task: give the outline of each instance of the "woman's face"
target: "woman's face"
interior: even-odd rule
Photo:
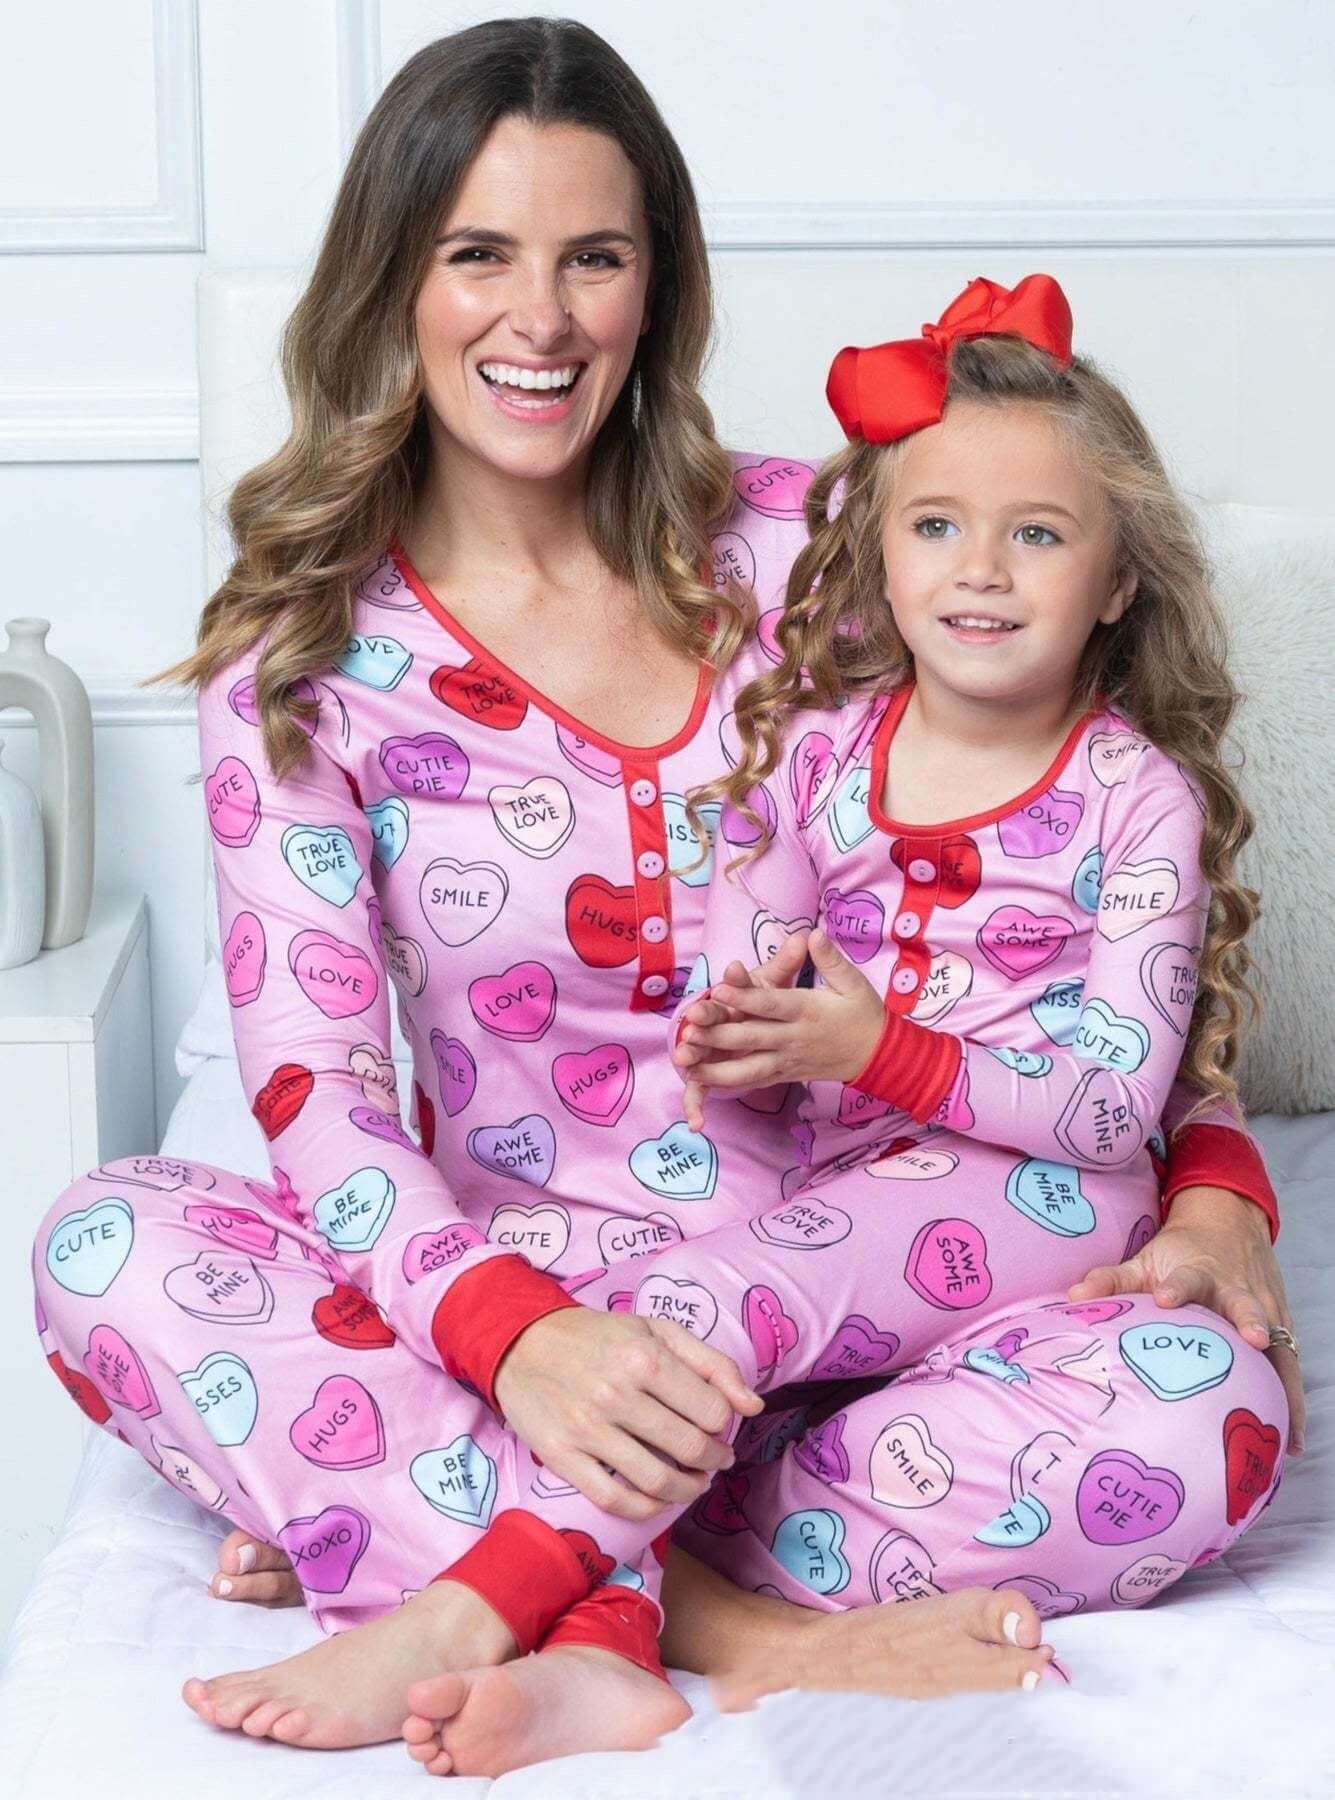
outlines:
[[[564,475],[584,460],[629,374],[638,339],[647,328],[651,245],[636,172],[614,139],[581,126],[536,124],[510,116],[496,124],[470,167],[440,230],[415,306],[416,334],[434,437],[443,450],[462,453],[511,477],[545,481]]]
[[[948,406],[941,422],[916,432],[904,448],[882,533],[888,599],[920,679],[934,679],[951,692],[977,700],[1040,700],[1072,685],[1084,646],[1097,624],[1118,620],[1134,594],[1134,578],[1117,583],[1111,568],[1111,521],[1104,499],[1052,421],[1036,406],[958,402]]]

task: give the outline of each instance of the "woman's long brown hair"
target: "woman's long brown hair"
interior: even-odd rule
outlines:
[[[237,481],[227,510],[236,559],[201,613],[196,651],[145,681],[202,685],[267,633],[256,671],[255,698],[270,766],[280,778],[305,759],[315,702],[293,691],[300,682],[331,667],[351,636],[356,583],[406,528],[427,462],[429,438],[414,326],[414,306],[443,216],[493,126],[507,116],[599,130],[618,142],[637,174],[652,240],[651,326],[592,451],[585,508],[592,541],[610,571],[634,584],[648,616],[669,641],[721,668],[743,638],[752,614],[751,597],[735,585],[708,586],[709,538],[730,507],[732,471],[698,387],[712,332],[712,293],[706,249],[692,184],[680,150],[641,81],[601,36],[575,21],[530,18],[490,21],[437,41],[415,54],[389,83],[360,132],[339,188],[312,276],[283,331],[280,361],[291,410],[291,432],[278,452]]]

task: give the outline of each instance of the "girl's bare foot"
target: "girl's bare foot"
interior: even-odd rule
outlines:
[[[452,1581],[433,1581],[391,1613],[323,1640],[304,1652],[273,1665],[207,1679],[189,1678],[182,1688],[182,1698],[209,1724],[311,1748],[346,1748],[390,1740],[398,1736],[405,1717],[404,1692],[410,1684],[442,1669],[481,1668],[516,1655],[515,1640],[497,1614],[470,1589]]]
[[[876,1693],[913,1698],[1037,1685],[1052,1658],[1052,1647],[1041,1643],[1042,1624],[1034,1605],[1020,1590],[973,1587],[946,1594],[860,1608],[837,1614],[811,1612],[808,1624],[798,1634],[786,1633],[784,1645],[767,1653],[750,1650],[734,1668],[713,1674],[711,1685],[721,1711],[747,1707],[762,1695],[791,1688]]]
[[[583,1752],[646,1748],[690,1716],[690,1707],[670,1685],[613,1653],[592,1647],[560,1646],[498,1667],[475,1669],[416,1682],[406,1692],[412,1710],[401,1729],[410,1755],[433,1774],[496,1776],[544,1760]]]
[[[276,1608],[304,1605],[304,1596],[289,1559],[282,1550],[239,1529],[231,1532],[219,1545],[216,1571],[209,1581],[210,1593],[221,1599]]]

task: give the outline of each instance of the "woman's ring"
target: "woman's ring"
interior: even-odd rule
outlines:
[[[1282,1344],[1292,1352],[1295,1357],[1299,1357],[1299,1349],[1293,1333],[1286,1327],[1271,1324],[1268,1328],[1270,1348]]]

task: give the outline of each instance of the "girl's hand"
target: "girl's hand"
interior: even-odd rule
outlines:
[[[674,1061],[690,1070],[688,1102],[709,1087],[728,1089],[766,1087],[783,1083],[824,1079],[851,1081],[867,1064],[881,1035],[885,1019],[883,1002],[874,987],[819,928],[806,938],[806,947],[824,986],[809,990],[724,980],[687,1011]],[[688,1109],[686,1123],[699,1130]]]
[[[740,961],[732,961],[724,971],[723,984],[739,989],[792,988],[805,965],[808,951],[807,932],[790,933],[768,962],[748,970]],[[706,1027],[727,1020],[737,1022],[742,1015],[712,999],[713,990],[707,990],[683,1010],[679,1018],[679,1028],[689,1022]],[[703,1130],[704,1090],[700,1083],[688,1076],[683,1097],[683,1117],[693,1131]],[[703,1047],[682,1041],[680,1034],[672,1052],[672,1060],[680,1069],[689,1070],[709,1054]]]
[[[527,1327],[502,1360],[493,1385],[506,1422],[555,1476],[573,1485],[598,1507],[624,1518],[645,1521],[669,1504],[685,1505],[705,1492],[717,1471],[731,1467],[735,1453],[722,1437],[736,1411],[751,1417],[763,1409],[762,1399],[744,1383],[734,1361],[671,1321],[600,1312],[582,1306],[553,1312]]]
[[[1269,1347],[1268,1324],[1292,1327],[1292,1317],[1264,1215],[1253,1202],[1220,1187],[1195,1187],[1177,1193],[1167,1223],[1137,1255],[1117,1266],[1097,1266],[1067,1292],[1073,1302],[1135,1292],[1151,1293],[1156,1305],[1168,1309],[1191,1301],[1207,1307],[1229,1321],[1248,1342],[1267,1351],[1284,1385],[1290,1412],[1288,1454],[1302,1454],[1305,1442],[1305,1405],[1299,1361],[1285,1345]]]

